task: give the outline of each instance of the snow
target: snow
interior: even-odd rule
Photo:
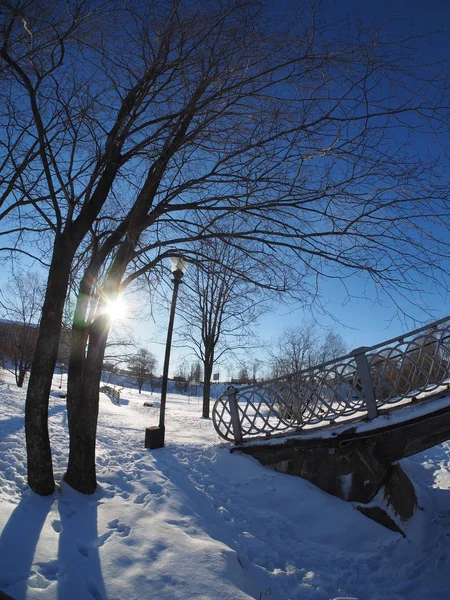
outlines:
[[[16,600],[102,600],[240,599],[279,600],[447,600],[450,596],[450,443],[445,443],[401,463],[416,485],[421,510],[405,525],[406,539],[359,514],[354,505],[329,495],[300,478],[271,471],[248,456],[229,453],[230,446],[217,437],[210,420],[201,419],[201,400],[173,394],[168,395],[166,422],[166,448],[150,451],[144,448],[145,427],[158,423],[159,396],[124,388],[121,395],[128,403],[118,406],[102,393],[100,404],[97,457],[99,488],[93,496],[82,496],[62,481],[67,461],[68,437],[64,399],[58,396],[59,375],[50,402],[50,425],[55,475],[60,485],[54,495],[44,499],[27,490],[23,416],[25,392],[16,388],[5,373],[6,383],[0,384],[0,588]],[[145,401],[155,402],[152,408],[142,406]]]

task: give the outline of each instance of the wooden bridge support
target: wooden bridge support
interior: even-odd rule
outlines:
[[[366,515],[403,534],[402,526],[414,513],[417,502],[413,485],[396,461],[410,456],[450,439],[450,406],[431,413],[390,425],[359,432],[354,425],[343,431],[341,426],[338,434],[326,437],[308,438],[299,435],[288,438],[273,439],[268,443],[244,444],[231,449],[254,456],[263,464],[280,472],[303,477],[325,491],[348,501],[358,503],[358,509]],[[376,497],[387,510],[364,506]],[[392,515],[396,515],[396,522],[392,520]]]

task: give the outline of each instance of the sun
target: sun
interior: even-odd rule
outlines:
[[[116,321],[122,319],[126,316],[127,312],[127,307],[122,297],[119,297],[114,300],[107,300],[106,305],[106,312],[111,320],[112,321]]]

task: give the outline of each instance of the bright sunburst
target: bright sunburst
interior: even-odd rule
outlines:
[[[106,305],[106,309],[107,313],[112,321],[116,321],[122,319],[126,316],[127,311],[127,307],[125,302],[124,302],[123,298],[119,297],[114,300],[107,301]]]

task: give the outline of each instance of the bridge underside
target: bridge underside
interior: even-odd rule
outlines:
[[[358,431],[358,426],[354,424],[328,437],[316,437],[299,435],[246,444],[231,449],[256,457],[263,465],[285,473],[303,477],[327,492],[348,501],[366,504],[372,501],[384,486],[384,504],[390,506],[402,521],[409,519],[414,512],[416,500],[413,486],[406,475],[396,463],[400,459],[416,454],[450,439],[450,405],[430,413],[366,431]],[[366,507],[360,507],[362,512],[378,520],[374,511]],[[383,521],[385,526],[401,531],[401,527]],[[382,521],[389,517],[385,514],[380,517]]]

